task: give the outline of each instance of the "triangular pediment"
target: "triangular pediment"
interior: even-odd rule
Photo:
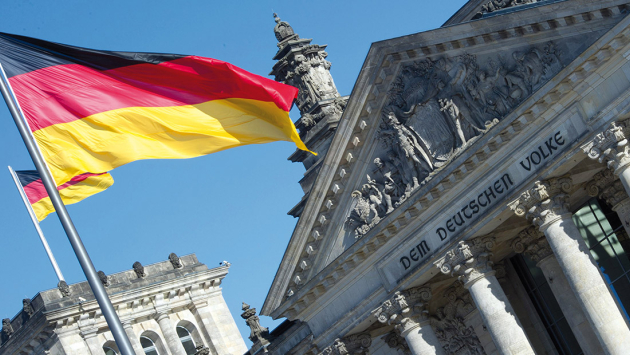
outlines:
[[[383,228],[401,218],[402,206],[416,194],[431,196],[437,181],[452,177],[455,169],[461,174],[466,172],[464,165],[483,149],[488,149],[487,140],[500,132],[496,126],[540,90],[568,65],[625,16],[617,1],[601,1],[596,4],[586,0],[569,0],[546,6],[537,6],[512,13],[375,43],[371,47],[332,143],[302,213],[261,313],[270,316],[281,304],[293,302],[292,297],[329,280],[337,259],[345,254],[366,252],[352,246],[376,232],[383,233]]]

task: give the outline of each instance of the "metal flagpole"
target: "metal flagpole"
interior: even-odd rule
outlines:
[[[18,177],[14,170],[9,166],[8,168],[12,176],[17,188],[29,214],[37,232],[55,272],[60,282],[65,280],[51,250],[43,233],[40,227],[38,220],[26,195],[22,185],[20,182]]]
[[[25,119],[21,114],[11,90],[10,85],[3,68],[0,63],[0,89],[17,127],[46,189],[69,240],[103,314],[116,343],[122,355],[135,355],[129,340],[100,280],[92,262],[61,199],[55,183],[48,171],[43,158],[40,154],[36,144],[28,130]]]

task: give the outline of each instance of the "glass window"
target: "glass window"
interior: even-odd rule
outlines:
[[[140,342],[146,355],[159,355],[159,354],[155,345],[151,339],[147,337],[143,336],[141,337],[140,338]]]
[[[511,259],[513,265],[539,316],[559,354],[564,355],[578,355],[583,353],[569,326],[567,321],[562,312],[541,269],[536,266],[534,262],[527,257],[520,254]]]
[[[118,355],[116,351],[115,351],[111,348],[104,346],[103,349],[105,353],[105,355]]]
[[[181,326],[177,326],[176,329],[178,335],[183,345],[187,355],[194,355],[196,352],[194,341],[192,339],[190,332],[185,328]]]
[[[626,233],[616,213],[609,208],[607,204],[596,199],[592,199],[573,215],[573,220],[577,226],[591,253],[611,290],[612,294],[625,316],[629,319],[627,311],[630,307],[630,260],[627,253],[629,245]]]

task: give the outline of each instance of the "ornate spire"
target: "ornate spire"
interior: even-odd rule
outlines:
[[[282,42],[288,38],[299,39],[299,35],[295,34],[293,29],[290,24],[281,20],[275,12],[273,15],[276,23],[274,30],[275,35],[278,42]]]

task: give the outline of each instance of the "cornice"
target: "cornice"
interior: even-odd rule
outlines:
[[[494,46],[500,41],[535,35],[542,41],[545,37],[545,31],[571,27],[608,16],[621,16],[618,6],[623,1],[606,1],[590,6],[591,11],[575,13],[552,21],[542,18],[543,22],[523,24],[528,18],[519,13],[516,27],[436,44],[428,40],[427,45],[412,49],[404,49],[415,46],[415,40],[437,38],[442,29],[377,43],[371,48],[336,134],[313,189],[322,193],[311,197],[295,230],[261,313],[275,317],[285,316],[292,319],[309,307],[317,299],[402,229],[417,218],[425,218],[426,212],[448,191],[491,157],[528,125],[537,120],[548,120],[559,113],[560,108],[588,93],[602,77],[596,71],[606,71],[605,65],[611,57],[628,46],[628,19],[623,20],[559,73],[556,77],[528,98],[488,133],[480,138],[422,188],[417,190],[406,202],[384,218],[372,231],[348,248],[344,253],[307,282],[287,300],[284,293],[295,280],[301,274],[289,265],[299,268],[298,263],[315,256],[325,236],[332,234],[326,228],[339,223],[329,223],[335,216],[331,211],[331,206],[340,206],[341,192],[348,191],[347,181],[357,181],[360,173],[353,164],[365,161],[367,153],[360,148],[374,128],[368,118],[380,111],[388,86],[401,63],[422,55],[442,55],[449,51],[464,51],[474,46],[487,45]],[[475,34],[467,24],[447,28],[450,32],[459,27],[459,32]],[[476,30],[482,29],[484,20],[480,20]],[[505,15],[504,19],[515,15]]]

